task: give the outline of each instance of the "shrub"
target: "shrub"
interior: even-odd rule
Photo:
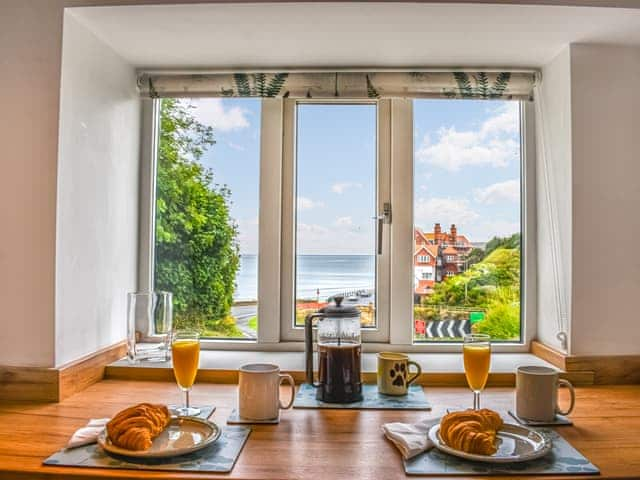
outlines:
[[[487,311],[485,319],[474,325],[474,330],[478,333],[482,333],[490,335],[492,339],[511,340],[518,340],[520,333],[520,306],[516,303],[493,303]]]

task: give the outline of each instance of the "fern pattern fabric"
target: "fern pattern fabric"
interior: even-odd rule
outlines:
[[[454,98],[471,99],[532,100],[536,76],[534,72],[501,72],[463,71],[437,72],[273,72],[178,75],[167,74],[159,75],[142,73],[138,78],[138,85],[141,95],[153,98],[168,97],[254,97],[279,98],[338,98],[353,99],[402,98]]]

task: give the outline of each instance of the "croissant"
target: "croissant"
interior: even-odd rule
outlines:
[[[482,409],[480,410],[468,410],[450,413],[444,416],[441,422],[439,433],[444,443],[451,447],[468,453],[472,453],[484,455],[493,455],[497,452],[496,439],[497,431],[502,427],[503,422],[498,413],[488,409]]]
[[[146,403],[142,403],[123,410],[114,416],[107,424],[106,429],[109,438],[114,445],[130,450],[145,450],[151,447],[154,438],[158,436],[170,422],[170,416],[168,408],[164,405],[157,405]]]

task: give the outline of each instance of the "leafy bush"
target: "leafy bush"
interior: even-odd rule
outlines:
[[[482,333],[490,335],[492,339],[511,340],[517,340],[520,335],[520,315],[519,292],[512,288],[502,288],[497,290],[494,299],[487,309],[485,319],[474,325],[474,330],[478,333]]]
[[[176,99],[163,99],[161,103],[160,120],[161,124],[158,153],[157,194],[156,204],[155,289],[173,291],[175,327],[196,328],[204,332],[223,332],[223,336],[234,336],[238,331],[233,318],[229,317],[235,286],[235,276],[239,266],[239,255],[237,241],[237,227],[230,217],[229,206],[230,190],[214,185],[212,172],[204,168],[198,161],[204,152],[215,143],[212,128],[199,123],[185,105]]]

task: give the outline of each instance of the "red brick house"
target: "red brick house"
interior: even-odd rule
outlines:
[[[414,254],[414,294],[420,297],[430,294],[435,283],[442,281],[445,277],[455,275],[465,270],[465,259],[473,247],[466,236],[458,234],[456,226],[452,224],[449,232],[443,231],[439,223],[435,223],[433,232],[424,232],[418,228],[414,228],[414,241],[415,245]]]

